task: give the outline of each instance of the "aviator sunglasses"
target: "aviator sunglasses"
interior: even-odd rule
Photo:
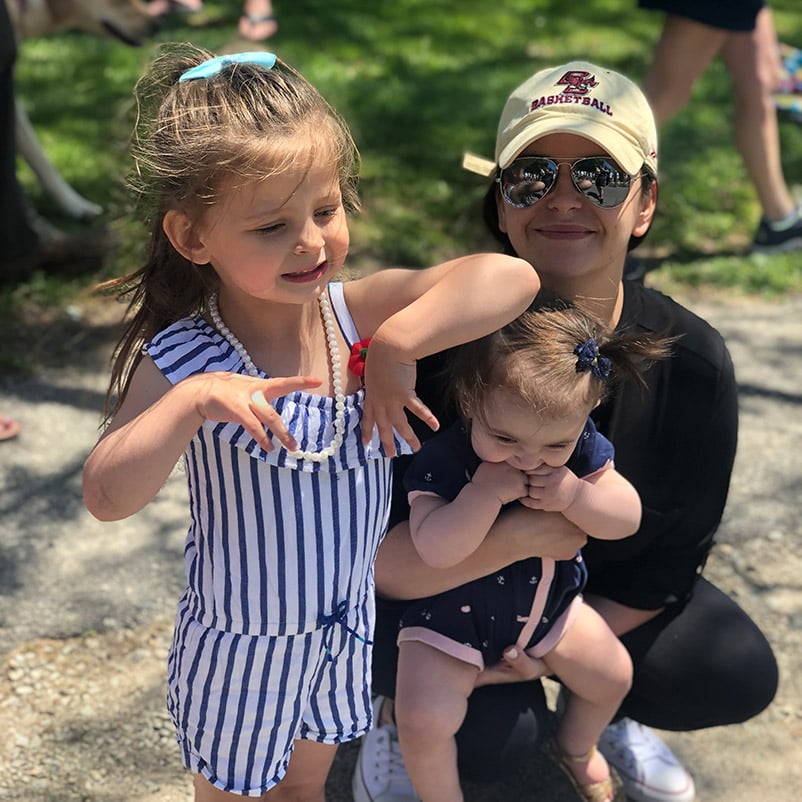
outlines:
[[[501,170],[497,178],[503,198],[510,205],[517,208],[527,208],[536,203],[552,190],[557,181],[559,169],[563,164],[569,168],[571,179],[575,189],[596,206],[611,208],[621,205],[627,198],[632,182],[638,176],[631,176],[608,156],[583,157],[571,162],[559,162],[547,157],[532,156],[518,158],[508,167]]]

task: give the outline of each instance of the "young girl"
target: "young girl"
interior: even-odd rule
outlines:
[[[462,420],[425,443],[403,477],[410,497],[410,531],[418,552],[427,564],[444,568],[460,563],[480,545],[504,505],[517,502],[533,509],[558,511],[593,538],[624,539],[638,529],[641,510],[636,490],[613,468],[613,446],[597,431],[588,415],[605,394],[613,370],[639,378],[644,362],[666,354],[667,342],[629,335],[607,334],[597,322],[574,306],[553,304],[528,311],[500,331],[459,348],[449,366],[449,379]],[[404,763],[423,802],[461,800],[454,735],[461,726],[479,671],[502,660],[502,651],[512,643],[540,661],[541,674],[554,673],[571,692],[550,752],[587,802],[612,802],[619,788],[595,743],[629,689],[632,669],[628,653],[598,614],[580,600],[586,574],[580,553],[569,560],[531,558],[455,589],[414,603],[405,613],[398,638],[400,653],[395,713]]]
[[[324,783],[338,743],[360,737],[370,725],[370,648],[373,624],[373,561],[388,518],[391,454],[417,442],[406,421],[404,406],[435,427],[438,423],[413,394],[417,358],[493,330],[525,309],[540,285],[529,264],[518,259],[488,255],[456,260],[425,271],[383,271],[348,284],[328,283],[344,263],[349,243],[345,209],[354,206],[357,155],[347,127],[310,84],[270,53],[249,53],[215,58],[191,46],[171,46],[163,52],[137,87],[140,115],[134,143],[138,189],[150,206],[151,250],[144,268],[110,285],[132,295],[132,314],[114,362],[110,392],[117,391],[109,425],[84,466],[84,496],[88,509],[101,520],[117,520],[137,512],[154,497],[183,453],[188,484],[191,520],[186,545],[187,588],[179,604],[168,668],[169,704],[186,766],[195,773],[195,799],[216,800],[236,795],[277,798],[323,800]],[[357,362],[372,336],[367,372],[374,403],[368,408],[359,376],[346,370],[346,353]]]

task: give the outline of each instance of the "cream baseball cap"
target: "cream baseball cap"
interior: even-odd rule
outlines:
[[[502,112],[497,133],[495,163],[466,152],[463,161],[464,168],[489,177],[497,167],[506,168],[530,144],[548,134],[563,133],[577,134],[596,143],[630,174],[636,175],[644,164],[657,173],[657,131],[653,113],[643,93],[635,83],[618,73],[584,61],[574,61],[563,65],[542,70],[534,74],[511,93]]]

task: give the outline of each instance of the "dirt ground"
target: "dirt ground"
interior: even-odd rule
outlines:
[[[154,502],[134,518],[114,524],[99,524],[83,509],[80,488],[82,462],[96,438],[107,374],[108,348],[77,337],[71,345],[72,360],[25,379],[0,378],[0,413],[13,415],[24,425],[20,438],[0,445],[0,800],[35,802],[188,802],[192,783],[182,769],[164,703],[165,665],[174,605],[182,586],[182,549],[186,521],[184,479],[177,471]],[[781,673],[779,696],[766,712],[746,724],[688,734],[665,734],[668,742],[695,775],[699,802],[798,802],[802,789],[802,438],[802,297],[769,303],[752,300],[684,297],[683,301],[720,328],[733,354],[741,391],[741,436],[729,504],[706,575],[735,597],[764,630],[776,651]],[[500,786],[466,788],[466,799],[480,802],[520,799],[562,802],[575,799],[558,773],[535,755],[526,771]],[[351,801],[350,779],[358,745],[341,747],[328,785],[329,802]]]

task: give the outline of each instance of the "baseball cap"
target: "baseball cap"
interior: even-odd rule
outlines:
[[[573,61],[563,65],[544,69],[534,74],[511,93],[504,107],[499,122],[494,163],[466,152],[463,162],[464,168],[489,177],[497,167],[506,168],[530,144],[544,136],[557,133],[577,134],[596,143],[630,174],[636,175],[644,164],[657,173],[657,131],[653,113],[641,89],[633,82],[621,74],[584,61]]]

